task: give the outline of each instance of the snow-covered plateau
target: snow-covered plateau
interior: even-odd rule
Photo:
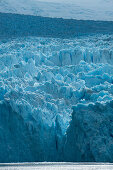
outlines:
[[[51,38],[29,37],[18,37],[14,39],[1,39],[0,42],[0,162],[25,162],[48,161],[76,161],[109,162],[113,162],[113,35],[102,35],[98,35],[86,36],[70,39]]]
[[[109,21],[113,21],[113,1],[111,0],[94,0],[96,1],[90,0],[26,0],[0,0],[0,12],[5,13],[12,13],[30,15],[40,16],[47,17],[63,18],[74,19],[93,20],[98,20]]]

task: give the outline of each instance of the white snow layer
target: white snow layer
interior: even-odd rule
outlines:
[[[63,0],[59,2],[58,0],[49,2],[44,1],[32,0],[24,1],[26,0],[0,0],[0,12],[5,13],[13,13],[29,15],[44,16],[49,17],[68,18],[78,19],[89,20],[100,20],[113,21],[113,2],[112,0],[108,1],[104,0],[95,0],[97,1],[89,0],[83,0],[77,1],[79,0],[73,1],[74,0],[64,2]]]

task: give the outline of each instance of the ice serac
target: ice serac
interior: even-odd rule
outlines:
[[[112,64],[113,60],[113,35],[95,35],[93,36],[85,36],[80,38],[70,39],[41,38],[31,37],[16,38],[12,40],[1,40],[0,43],[0,162],[52,161],[97,161],[101,162],[106,161],[113,162],[113,90],[113,68]]]

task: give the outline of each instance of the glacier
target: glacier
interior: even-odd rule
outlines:
[[[49,38],[39,37],[18,37],[11,39],[1,39],[0,42],[0,162],[17,162],[56,161],[74,161],[83,162],[87,161],[94,162],[113,162],[113,35],[100,35],[84,36],[78,37],[71,39]]]

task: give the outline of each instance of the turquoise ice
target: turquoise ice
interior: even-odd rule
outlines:
[[[0,41],[0,162],[10,162],[61,161],[90,161],[105,162],[103,161],[113,162],[113,36],[109,35],[96,35],[92,36],[87,36],[71,39],[63,39],[27,37],[3,40]]]

